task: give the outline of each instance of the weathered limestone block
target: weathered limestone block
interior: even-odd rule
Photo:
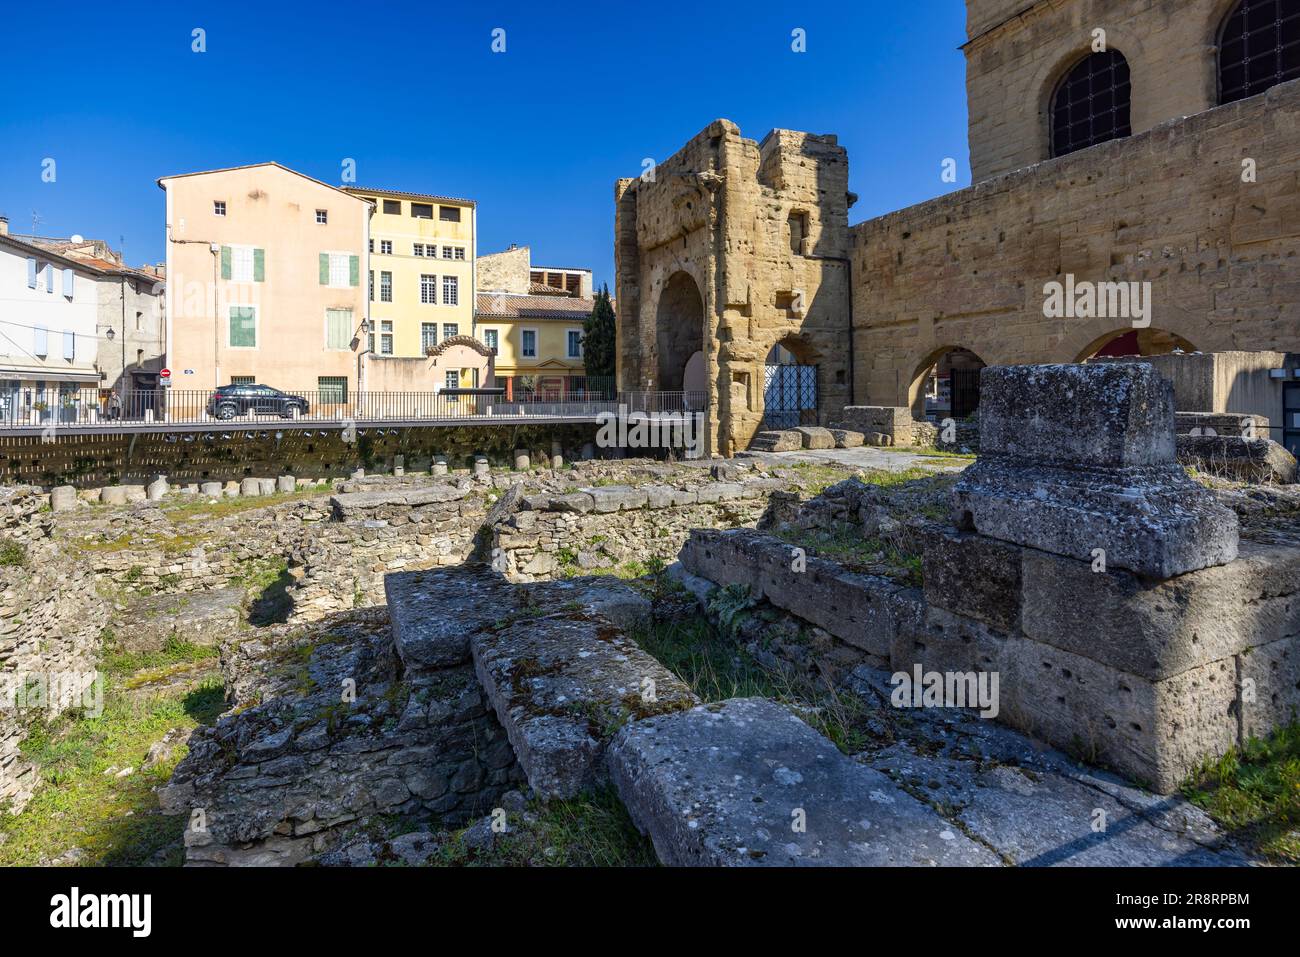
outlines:
[[[927,530],[922,556],[925,600],[933,606],[978,619],[1003,632],[1018,629],[1021,613],[1021,555],[1024,550],[1018,546],[980,535],[965,535],[937,526],[929,526]]]
[[[1029,550],[1023,552],[1023,631],[1027,637],[1151,680],[1167,678],[1210,662],[1300,634],[1300,548],[1243,542],[1237,561],[1160,581],[1145,580],[1125,570],[1093,571],[1093,564]]]
[[[866,436],[861,432],[844,429],[830,429],[834,438],[836,448],[855,448],[864,446]]]
[[[531,463],[530,457],[527,450],[515,450],[513,456],[513,466],[516,471],[525,471],[529,470]]]
[[[892,441],[872,444],[913,445],[913,419],[912,410],[908,407],[866,406],[848,406],[842,410],[839,420],[832,425],[843,428],[858,431],[868,435],[877,434],[885,436]]]
[[[118,486],[108,486],[103,489],[101,493],[101,502],[106,505],[112,506],[125,505],[128,499],[126,486]]]
[[[798,432],[791,430],[780,430],[776,431],[766,431],[757,433],[750,444],[750,448],[757,451],[780,452],[798,451],[803,448],[803,438]]]
[[[1255,484],[1273,483],[1290,484],[1297,481],[1297,461],[1295,456],[1281,444],[1265,437],[1244,438],[1233,435],[1178,435],[1177,440],[1177,457],[1180,464],[1193,466],[1199,471],[1209,475]]]
[[[50,492],[50,501],[52,512],[62,512],[75,509],[78,503],[77,491],[73,485],[57,486]]]
[[[1148,364],[1021,366],[984,369],[981,382],[981,459],[964,472],[952,495],[958,525],[1010,542],[1090,561],[1102,550],[1107,564],[1161,579],[1233,560],[1237,552],[1237,518],[1174,464],[1173,386]]]
[[[560,612],[474,635],[471,644],[476,672],[533,790],[545,798],[569,798],[606,779],[605,752],[609,738],[626,723],[694,706],[698,701],[688,687],[603,617]]]
[[[586,491],[593,501],[593,511],[599,514],[632,509],[644,508],[648,501],[648,493],[643,489],[621,486],[592,488]]]
[[[210,498],[217,498],[221,497],[223,490],[222,483],[213,481],[201,482],[200,489],[201,494]]]
[[[146,494],[148,501],[154,502],[162,500],[170,490],[166,477],[160,477],[151,482],[146,488]]]
[[[276,490],[280,493],[286,493],[295,492],[297,485],[294,475],[283,474],[276,478]]]
[[[835,448],[835,439],[829,429],[815,426],[800,426],[793,430],[800,436],[801,443],[803,448],[813,450],[818,450]]]
[[[766,699],[748,698],[703,705],[684,712],[635,722],[620,731],[609,750],[610,776],[635,825],[650,837],[661,862],[670,866],[871,866],[998,865],[997,856],[953,827],[882,774],[841,754],[831,743],[782,706]],[[802,810],[806,830],[791,829],[792,816]]]
[[[516,594],[512,586],[486,566],[461,566],[421,571],[389,573],[384,578],[384,590],[388,605],[393,637],[398,654],[407,667],[415,670],[453,666],[470,660],[470,635],[509,616],[516,606]]]
[[[242,479],[239,486],[239,495],[246,497],[254,497],[263,495],[261,479],[250,477]]]
[[[271,478],[258,478],[260,494],[264,496],[274,495],[276,492],[276,480]]]

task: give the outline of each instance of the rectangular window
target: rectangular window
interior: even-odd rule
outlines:
[[[567,331],[567,357],[571,359],[581,358],[582,354],[582,331],[574,330]]]
[[[37,260],[30,256],[27,260],[27,287],[33,289],[37,288],[38,267]]]
[[[383,202],[383,213],[393,215],[401,215],[402,207],[401,201],[385,199]]]
[[[455,306],[458,305],[458,277],[452,276],[443,276],[443,304]]]
[[[437,345],[437,323],[421,323],[421,351],[426,354]]]
[[[417,257],[423,257],[425,248],[423,244],[413,244],[413,255]]]
[[[347,402],[347,377],[323,376],[318,378],[319,404],[341,404]]]
[[[458,335],[458,323],[444,323],[442,327],[443,331],[442,335],[444,340]]]
[[[411,203],[411,217],[419,219],[433,219],[432,204],[425,204]]]
[[[455,247],[454,252],[454,258],[461,261],[465,260],[466,252],[464,247]]]
[[[380,321],[379,352],[382,355],[392,355],[394,342],[392,321]]]
[[[523,330],[521,341],[521,354],[525,357],[536,357],[537,353],[537,332],[534,330]]]
[[[392,242],[389,240],[381,240],[380,245],[380,253],[384,255],[392,255]]]
[[[254,306],[231,306],[229,312],[229,346],[233,348],[256,348],[256,311]]]
[[[369,301],[373,302],[375,298],[374,277],[374,271],[370,270],[368,273],[368,291]]]
[[[459,207],[441,206],[439,210],[439,220],[446,222],[461,222],[461,211]]]
[[[329,253],[329,279],[328,286],[336,288],[341,288],[349,285],[350,259],[349,255],[345,253]]]
[[[453,258],[453,252],[452,247],[448,246],[442,246],[442,258],[449,260]]]
[[[368,240],[368,252],[372,254],[374,253],[374,242],[373,238]]]
[[[63,288],[62,295],[67,298],[74,299],[75,270],[66,267],[63,271]]]
[[[328,211],[324,209],[316,209],[315,214],[315,220],[317,224],[328,224]]]
[[[225,201],[214,201],[213,208],[214,215],[225,217],[227,210]]]
[[[346,350],[350,349],[353,330],[353,311],[349,309],[326,309],[326,348],[333,350]]]
[[[445,384],[447,389],[458,389],[460,386],[460,379],[459,370],[448,370],[445,375]]]
[[[420,295],[422,304],[436,304],[437,300],[437,286],[436,275],[428,274],[421,274],[420,279]]]
[[[68,361],[75,361],[76,348],[75,341],[76,337],[74,332],[65,329],[63,336],[63,358]]]
[[[381,271],[380,276],[380,302],[393,302],[393,290],[392,273],[387,271]]]
[[[487,329],[483,331],[483,340],[485,345],[495,353],[497,352],[499,339],[498,330],[494,329]]]
[[[257,379],[253,376],[248,376],[240,375],[231,377],[231,385],[254,385]]]
[[[252,282],[254,278],[254,259],[252,247],[231,247],[231,280],[238,282]]]

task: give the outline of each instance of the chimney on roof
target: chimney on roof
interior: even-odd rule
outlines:
[[[8,235],[9,231],[9,225],[7,217],[0,216],[0,235]]]

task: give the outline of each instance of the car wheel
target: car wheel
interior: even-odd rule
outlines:
[[[234,418],[237,413],[237,408],[232,404],[227,403],[218,406],[217,413],[218,419],[227,420]]]

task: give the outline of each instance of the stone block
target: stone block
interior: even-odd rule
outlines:
[[[160,477],[149,484],[146,488],[146,496],[149,501],[161,501],[170,490],[167,479]]]
[[[1012,458],[1040,464],[1115,469],[1169,465],[1174,462],[1174,387],[1153,367],[1144,363],[992,366],[981,371],[980,404],[981,453],[987,456]]]
[[[1093,564],[1026,550],[1023,563],[1023,632],[1029,638],[1154,681],[1300,633],[1300,550],[1293,547],[1243,542],[1237,561],[1160,581],[1145,580],[1124,570],[1092,571]]]
[[[1104,551],[1108,567],[1123,568],[1154,578],[1165,578],[1232,561],[1237,555],[1238,525],[1236,514],[1218,503],[1210,492],[1190,479],[1177,464],[1117,470],[1033,465],[1018,459],[982,458],[964,471],[952,494],[956,525],[1002,540],[1091,562],[1097,549]]]
[[[1255,484],[1273,483],[1291,484],[1297,481],[1297,461],[1295,456],[1282,445],[1266,437],[1244,438],[1233,435],[1178,435],[1176,442],[1178,464],[1195,467],[1200,472],[1217,477]]]
[[[120,486],[108,486],[103,489],[101,493],[101,502],[106,505],[112,506],[125,505],[128,499],[127,494],[127,487],[118,485]]]
[[[383,578],[395,648],[406,667],[415,670],[450,667],[470,660],[470,638],[473,633],[509,616],[516,606],[514,587],[486,566],[460,566],[452,568],[390,573]]]
[[[1024,550],[1018,546],[985,536],[956,533],[938,526],[928,526],[923,549],[923,577],[925,598],[933,606],[980,620],[1001,631],[1011,631],[1018,628],[1021,614],[1021,555]]]
[[[244,497],[255,497],[263,495],[263,488],[260,479],[249,477],[241,480],[239,484],[239,494]]]
[[[515,450],[513,454],[513,466],[515,470],[526,471],[531,467],[531,461],[528,451],[524,450]]]
[[[201,483],[200,488],[200,493],[206,497],[215,498],[221,498],[223,490],[222,483],[210,481]]]
[[[1238,658],[1240,668],[1242,739],[1265,738],[1276,730],[1300,720],[1300,633],[1253,648]]]
[[[272,478],[260,478],[258,480],[261,495],[266,496],[275,495],[277,486],[276,480]]]
[[[593,511],[600,514],[644,508],[649,500],[646,490],[622,486],[596,487],[586,490],[593,502]]]
[[[804,449],[815,450],[831,449],[836,447],[835,439],[829,429],[815,426],[800,426],[793,430],[800,436],[801,444]]]
[[[853,448],[862,447],[865,442],[865,437],[864,433],[856,431],[844,429],[831,429],[835,442],[836,448]]]
[[[1270,421],[1267,416],[1246,413],[1224,412],[1220,413],[1206,412],[1190,412],[1176,411],[1175,416],[1175,430],[1177,436],[1194,435],[1218,436],[1244,438],[1265,437],[1269,434]]]
[[[750,448],[758,451],[779,452],[797,451],[803,448],[803,440],[799,433],[792,430],[758,432],[751,443]]]
[[[290,493],[296,491],[296,478],[292,475],[285,474],[277,477],[276,482],[276,491],[280,493]]]
[[[77,489],[72,485],[56,486],[50,493],[50,504],[53,512],[62,512],[75,509],[78,503]]]
[[[842,755],[831,743],[782,706],[763,698],[735,699],[632,723],[619,732],[609,750],[610,776],[635,825],[650,838],[661,862],[669,866],[997,866],[998,856],[946,823],[933,809],[910,796],[883,774]],[[801,811],[805,829],[796,832],[790,824]]]

